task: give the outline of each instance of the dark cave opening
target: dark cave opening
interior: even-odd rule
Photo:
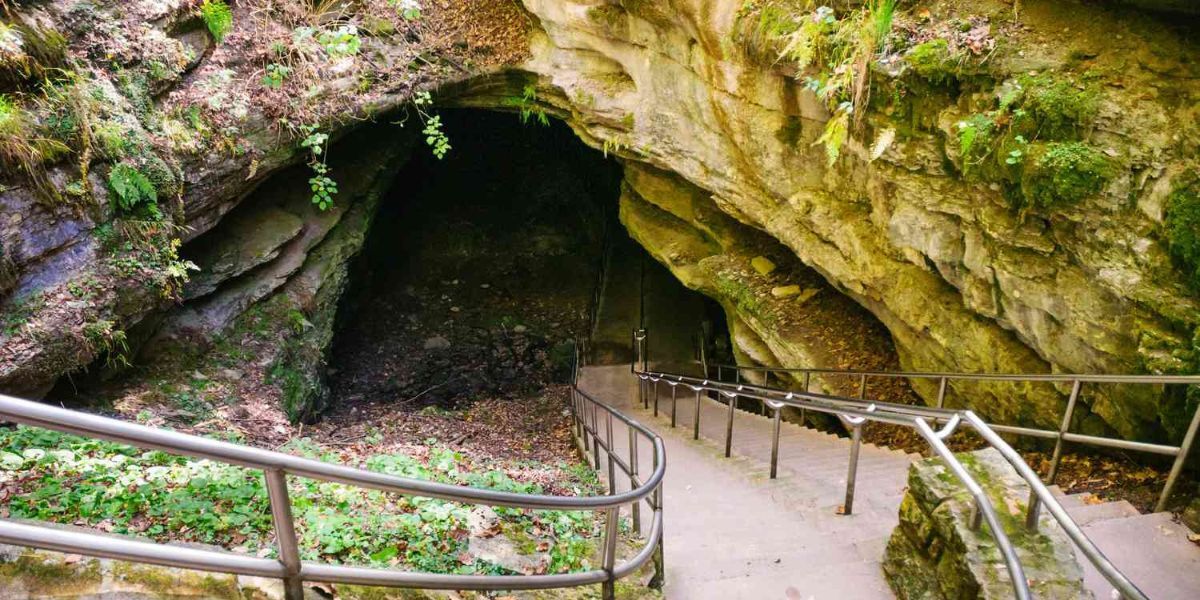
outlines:
[[[454,150],[440,161],[423,148],[416,149],[382,202],[363,249],[353,265],[350,284],[343,297],[328,365],[332,407],[352,407],[364,403],[416,410],[432,406],[450,410],[484,397],[520,397],[569,378],[577,341],[606,330],[622,349],[606,357],[608,362],[628,360],[629,331],[640,322],[677,314],[685,304],[689,314],[704,315],[707,299],[684,288],[630,239],[616,218],[622,173],[619,164],[581,143],[564,123],[525,124],[514,114],[464,109],[440,111]],[[632,267],[651,270],[654,294],[671,306],[641,314],[641,287],[622,287],[611,283]],[[602,285],[609,306],[639,304],[638,313],[601,311],[594,301]]]

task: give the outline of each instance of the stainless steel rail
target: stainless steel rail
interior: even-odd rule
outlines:
[[[812,377],[821,375],[854,377],[859,381],[859,399],[868,399],[868,380],[873,379],[909,379],[938,380],[937,408],[944,408],[949,384],[954,381],[976,381],[1067,384],[1071,387],[1058,429],[1054,430],[990,423],[988,428],[999,433],[1055,440],[1055,444],[1046,483],[1053,485],[1057,476],[1066,444],[1073,443],[1156,454],[1173,457],[1174,461],[1156,505],[1155,511],[1164,511],[1200,429],[1200,406],[1194,412],[1179,446],[1075,433],[1070,431],[1085,384],[1196,385],[1200,385],[1200,376],[1156,375],[1048,374],[1011,374],[846,370],[819,368],[791,368],[700,363],[706,378],[715,368],[717,381],[723,380],[726,372],[735,372],[735,382],[741,382],[743,372],[764,373],[764,380],[769,383],[770,376],[784,374],[802,379],[803,391],[808,391]],[[1030,500],[1036,506],[1039,500],[1034,498]]]
[[[786,407],[834,415],[851,427],[852,435],[845,500],[839,512],[852,514],[858,453],[863,425],[871,421],[913,427],[947,465],[951,472],[966,488],[973,499],[972,529],[986,522],[1009,572],[1015,597],[1023,600],[1031,597],[1031,592],[1015,548],[1000,523],[994,507],[983,490],[943,441],[965,423],[999,452],[1031,488],[1031,501],[1028,506],[1026,522],[1031,528],[1037,525],[1039,505],[1043,504],[1071,541],[1108,581],[1120,598],[1143,600],[1149,599],[1133,582],[1113,565],[1070,517],[1049,489],[1011,447],[997,434],[997,428],[990,426],[971,411],[876,402],[866,399],[866,384],[860,383],[860,398],[773,388],[741,382],[723,382],[699,377],[651,371],[644,349],[648,338],[644,329],[634,334],[635,349],[634,374],[645,384],[640,387],[643,403],[647,405],[652,392],[657,403],[658,388],[661,383],[675,389],[681,386],[696,392],[695,434],[699,429],[699,404],[705,394],[712,394],[730,407],[726,430],[726,449],[730,446],[733,430],[732,414],[739,397],[758,400],[775,412],[770,462],[772,479],[777,471],[781,412]],[[812,370],[795,370],[804,373],[806,385]]]
[[[612,599],[616,580],[637,570],[661,550],[662,513],[660,488],[666,468],[664,442],[649,429],[572,385],[570,406],[578,442],[597,448],[595,464],[599,467],[599,448],[608,454],[610,493],[604,496],[578,497],[521,494],[438,483],[378,473],[155,428],[0,395],[0,419],[27,425],[261,470],[265,475],[279,559],[255,558],[237,554],[71,532],[31,524],[0,520],[0,542],[23,546],[181,568],[283,579],[287,600],[301,600],[304,581],[431,589],[480,590],[549,589],[601,583],[603,598]],[[606,517],[602,568],[576,573],[537,575],[473,575],[439,574],[302,562],[286,484],[288,475],[401,494],[475,504],[533,509],[604,512]],[[636,510],[640,502],[646,502],[653,517],[644,547],[632,557],[618,564],[616,549],[621,507],[629,505]],[[643,479],[637,476],[637,445],[632,443],[627,464],[612,453],[611,430],[614,419],[626,425],[631,439],[645,438],[653,452],[654,469]],[[630,479],[630,490],[617,493],[613,468],[619,462]],[[595,424],[601,413],[608,426],[609,438],[603,441]],[[593,423],[587,426],[583,416],[590,413]]]

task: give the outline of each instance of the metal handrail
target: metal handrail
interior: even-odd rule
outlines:
[[[715,367],[719,381],[725,370],[734,370],[740,383],[742,371],[763,372],[768,377],[772,372],[803,375],[804,388],[807,392],[812,375],[850,376],[859,378],[859,398],[867,399],[867,383],[869,378],[908,379],[934,379],[939,381],[937,408],[944,407],[948,383],[952,381],[991,381],[1025,383],[1071,383],[1071,390],[1057,430],[989,423],[989,428],[995,432],[1035,438],[1056,440],[1051,459],[1047,480],[1052,485],[1057,477],[1066,442],[1162,455],[1175,458],[1155,507],[1156,512],[1164,511],[1200,429],[1200,406],[1195,409],[1179,445],[1143,442],[1111,437],[1069,432],[1084,384],[1200,385],[1200,375],[1120,375],[1098,374],[1023,374],[850,370],[823,368],[797,368],[711,364],[698,361],[706,377]],[[1038,501],[1035,497],[1031,502],[1036,505]]]
[[[914,427],[946,464],[954,475],[967,489],[975,503],[970,526],[974,529],[986,522],[1004,559],[1011,578],[1015,597],[1022,599],[1031,598],[1031,593],[1015,549],[1004,530],[987,495],[943,442],[961,423],[969,424],[1016,469],[1017,473],[1030,486],[1032,496],[1047,506],[1049,513],[1073,543],[1124,599],[1148,600],[1147,596],[1109,561],[1067,513],[1049,489],[1011,447],[990,426],[971,411],[914,406],[865,400],[865,393],[857,399],[825,394],[784,390],[742,383],[729,383],[677,374],[651,371],[644,361],[639,366],[635,358],[634,373],[644,382],[653,383],[654,401],[657,409],[659,382],[665,383],[673,389],[681,385],[696,392],[697,418],[702,395],[707,391],[726,398],[730,408],[726,439],[727,457],[732,437],[733,411],[740,396],[760,401],[775,411],[771,459],[771,478],[776,477],[780,418],[784,406],[830,414],[849,420],[853,433],[845,502],[840,510],[844,515],[852,512],[858,450],[861,443],[861,427],[869,421]],[[1038,505],[1030,501],[1026,524],[1036,528]],[[643,344],[646,336],[644,330],[634,337],[635,343]],[[940,421],[946,424],[937,432],[929,425]],[[645,386],[641,388],[644,404],[649,402]],[[694,424],[696,437],[699,430],[698,419]]]
[[[1200,384],[1200,375],[1132,375],[1043,373],[1039,374],[1015,373],[974,373],[952,372],[902,371],[887,371],[799,367],[779,367],[748,365],[736,365],[709,363],[707,367],[746,371],[757,371],[865,376],[872,377],[933,379],[946,378],[952,380],[991,380],[1025,382],[1057,382],[1068,383],[1076,380],[1087,383],[1129,383],[1152,384]]]
[[[31,523],[19,523],[0,519],[0,542],[23,546],[173,567],[283,579],[287,600],[298,600],[303,597],[302,581],[433,589],[486,590],[549,589],[601,583],[605,599],[612,597],[615,580],[640,568],[661,545],[660,487],[666,470],[665,447],[659,435],[622,413],[573,386],[571,408],[577,424],[581,412],[605,413],[610,429],[614,418],[627,426],[631,440],[640,435],[651,443],[655,468],[644,480],[637,480],[629,490],[618,493],[610,473],[610,493],[604,496],[572,497],[516,493],[452,485],[391,475],[170,431],[0,395],[0,419],[21,424],[261,470],[265,475],[279,556],[278,560],[249,557],[221,551],[190,548],[60,530]],[[424,573],[301,562],[286,481],[288,475],[387,492],[475,504],[531,509],[606,512],[603,568],[575,573],[544,575],[458,575]],[[619,564],[615,561],[620,507],[629,504],[635,508],[644,500],[654,513],[647,545],[631,559]],[[631,449],[631,464],[637,463],[636,444]],[[600,442],[593,428],[593,447]]]

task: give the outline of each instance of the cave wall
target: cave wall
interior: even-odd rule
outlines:
[[[902,369],[1024,372],[1174,372],[1194,370],[1197,299],[1187,272],[1171,259],[1163,225],[1169,199],[1196,171],[1200,55],[1180,17],[1163,17],[1102,2],[1024,2],[936,0],[905,7],[911,34],[950,32],[965,23],[991,48],[965,67],[923,74],[902,52],[872,67],[877,94],[835,161],[818,142],[832,115],[793,68],[753,49],[744,32],[751,5],[737,0],[524,0],[522,5],[476,1],[428,7],[420,23],[375,22],[357,56],[314,60],[282,88],[265,90],[260,82],[272,39],[288,39],[305,18],[294,11],[252,14],[256,2],[235,4],[235,28],[222,44],[196,36],[196,8],[189,3],[52,2],[22,9],[30,19],[62,32],[105,122],[119,123],[144,149],[138,156],[93,155],[88,202],[46,205],[22,182],[0,188],[0,315],[0,390],[37,396],[62,374],[94,361],[104,347],[88,333],[124,330],[219,282],[201,275],[189,289],[172,273],[171,238],[192,241],[210,230],[274,173],[306,158],[297,133],[280,126],[280,118],[305,119],[337,137],[367,119],[406,106],[416,90],[436,90],[438,103],[517,111],[532,105],[566,121],[584,141],[629,165],[621,215],[630,233],[686,284],[711,295],[726,308],[745,354],[768,364],[861,367],[854,352],[833,354],[789,331],[827,306],[870,311],[862,323],[893,346]],[[1004,185],[965,177],[958,124],[1034,74],[1062,76],[1096,90],[1097,108],[1081,137],[1112,170],[1101,188],[1074,203],[1017,211]],[[97,235],[115,214],[104,177],[121,160],[158,170],[167,217],[160,246],[134,270]],[[1146,439],[1179,438],[1184,418],[1181,398],[1167,402],[1157,389],[1085,396],[1084,429]],[[1064,390],[1006,388],[978,392],[972,405],[993,418],[1055,426]],[[83,175],[76,164],[53,164],[46,177],[61,190]],[[764,276],[750,262],[768,254],[783,269]],[[355,21],[365,26],[387,3],[370,0]],[[204,128],[179,134],[195,108]],[[165,77],[153,68],[156,57],[172,62]],[[1141,0],[1161,10],[1178,2]],[[799,286],[794,297],[773,290]]]
[[[1080,23],[1073,3],[1022,2],[1019,27],[1012,29],[1012,6],[1002,2],[929,2],[934,20],[985,14],[998,35],[1007,35],[973,84],[932,99],[924,126],[907,128],[876,153],[871,141],[897,124],[880,111],[866,115],[866,132],[852,138],[832,165],[817,142],[830,113],[792,73],[756,59],[734,42],[740,2],[673,1],[665,3],[527,0],[524,5],[540,20],[525,69],[539,77],[541,97],[573,125],[582,138],[634,162],[679,175],[733,220],[773,237],[886,325],[905,369],[1008,372],[1125,372],[1187,370],[1198,307],[1185,273],[1172,262],[1162,231],[1165,199],[1195,168],[1197,49],[1184,35],[1144,15],[1088,5],[1089,23]],[[1116,173],[1103,189],[1075,204],[1030,212],[1016,212],[998,186],[964,179],[954,125],[1020,75],[1085,69],[1100,78],[1098,115],[1086,141],[1109,156]],[[1088,428],[1144,439],[1181,435],[1182,422],[1156,390],[1123,390],[1115,394],[1089,394]],[[991,417],[1052,426],[1058,421],[1062,389],[1007,390],[984,396],[976,406]],[[671,255],[675,237],[691,235],[683,223],[703,232],[708,224],[686,213],[673,225],[652,231],[635,222],[632,233],[686,282],[692,275]],[[493,82],[469,92],[471,103],[484,104],[503,94]],[[784,365],[808,362],[811,358],[773,345],[774,358]],[[912,77],[902,69],[876,77]]]

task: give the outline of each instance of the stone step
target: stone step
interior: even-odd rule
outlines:
[[[1076,523],[1082,527],[1100,521],[1138,516],[1142,514],[1133,505],[1126,501],[1121,500],[1094,504],[1087,504],[1067,508],[1067,512]]]
[[[1170,513],[1149,514],[1095,521],[1083,527],[1085,533],[1109,559],[1147,595],[1156,600],[1193,600],[1200,596],[1200,547],[1188,540],[1191,530],[1174,520]],[[1088,561],[1081,561],[1084,570],[1085,584],[1100,599],[1111,598],[1111,586]]]

